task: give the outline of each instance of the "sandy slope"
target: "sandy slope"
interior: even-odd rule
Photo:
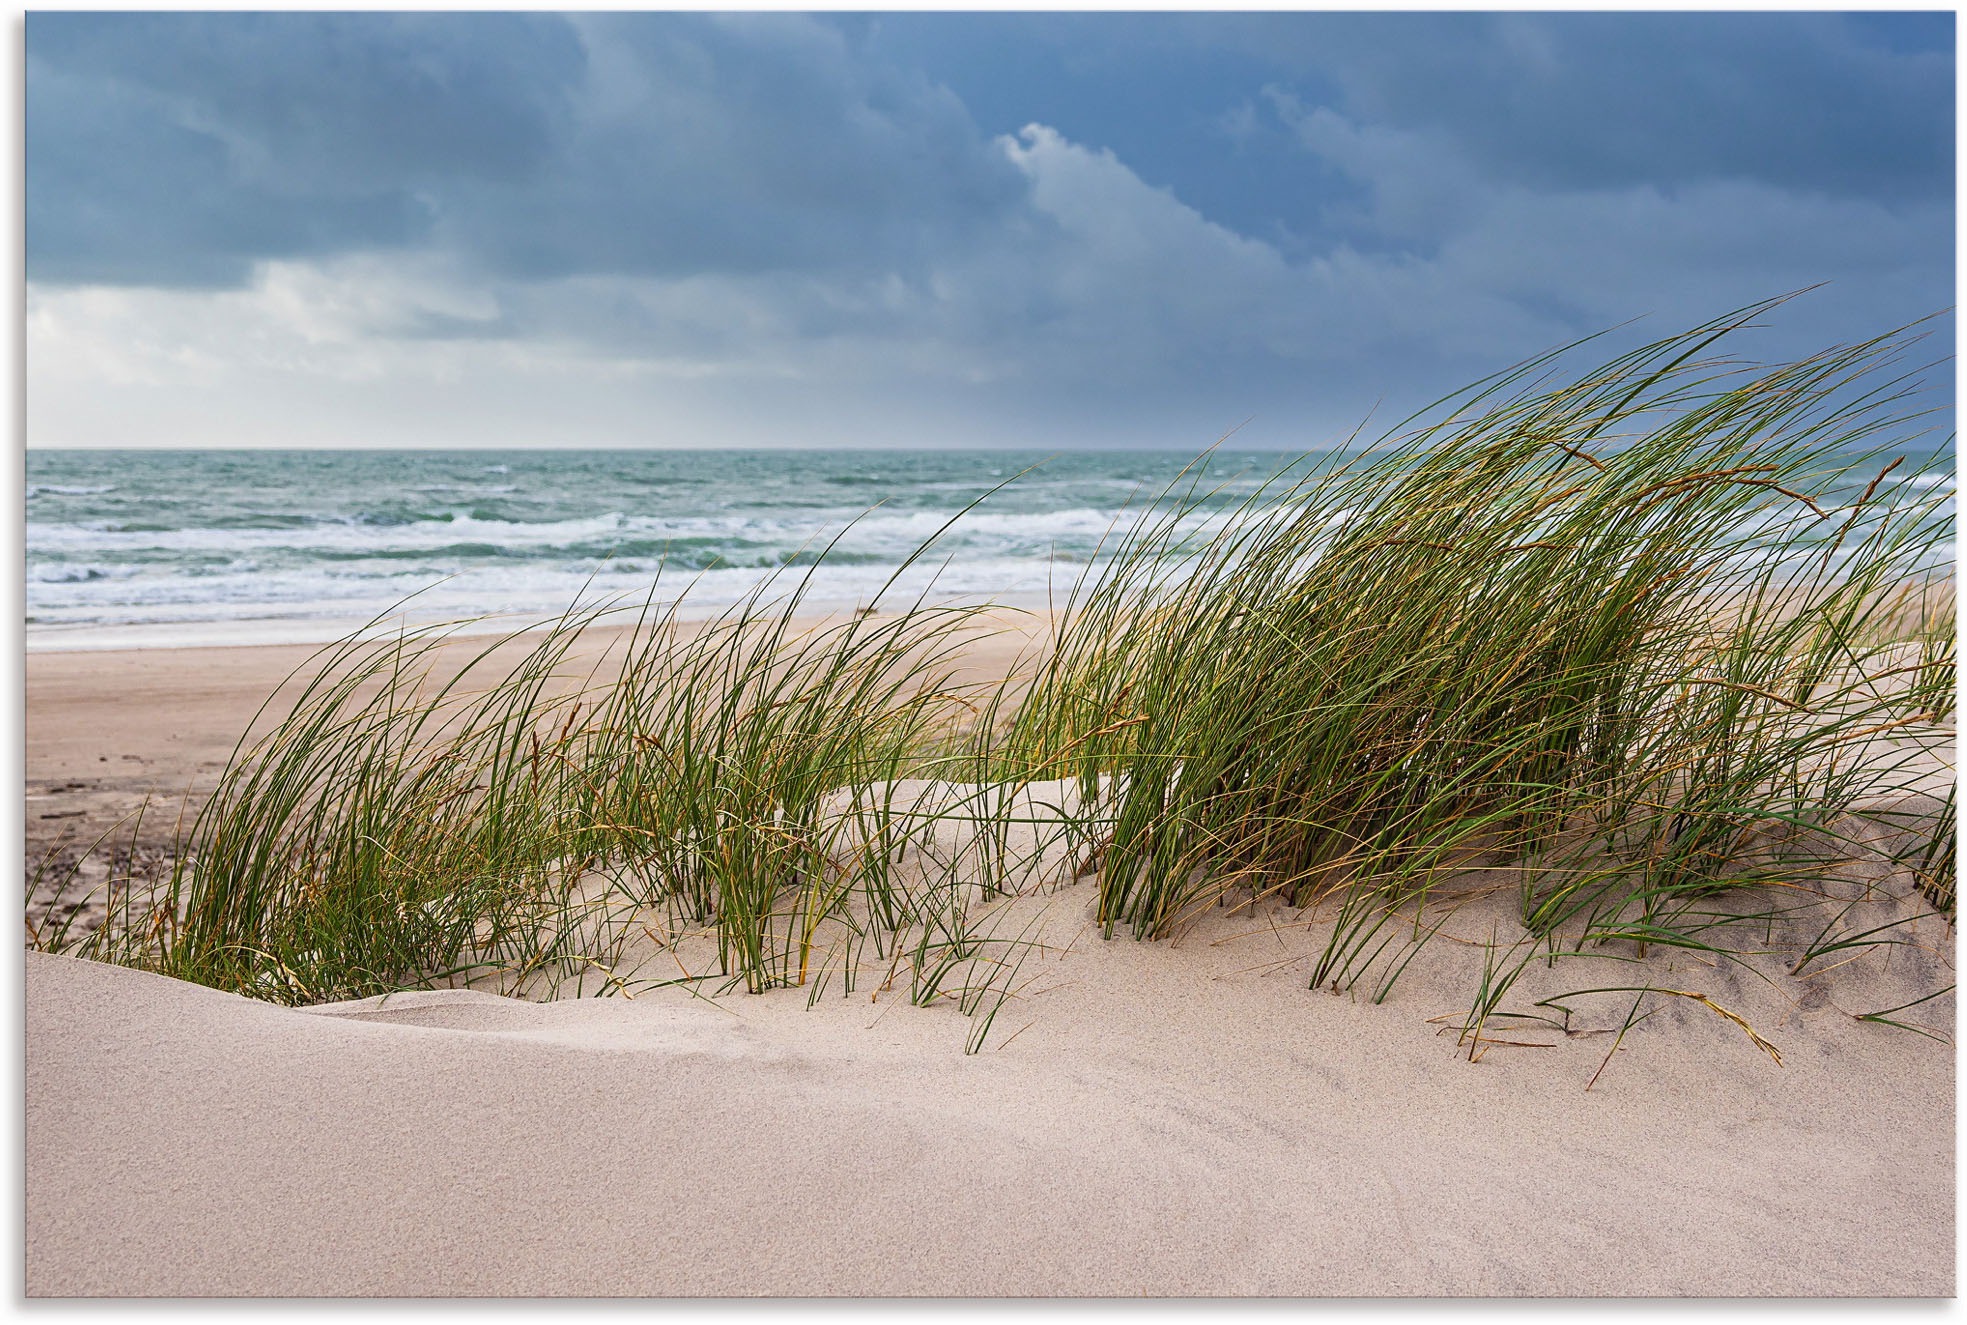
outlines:
[[[1624,1008],[1603,997],[1565,1033],[1509,1032],[1546,1048],[1493,1047],[1471,1064],[1429,1018],[1465,1009],[1471,949],[1447,942],[1380,1006],[1305,989],[1305,960],[1320,931],[1285,909],[1208,917],[1179,945],[1100,940],[1090,928],[1091,882],[1009,903],[1019,933],[1038,912],[1046,951],[1028,961],[981,1054],[960,1052],[971,1023],[949,1007],[787,992],[706,1000],[672,987],[623,998],[524,1003],[474,991],[429,992],[296,1012],[119,968],[28,954],[27,1283],[29,1294],[1952,1294],[1954,1282],[1953,1053],[1932,1040],[1853,1019],[1872,1000],[1929,982],[1946,954],[1834,977],[1813,997],[1656,955],[1644,975],[1729,1002],[1783,1051],[1779,1068],[1730,1023],[1681,998],[1635,1030],[1588,1093]],[[1583,963],[1548,972],[1531,992],[1640,981]],[[1457,926],[1482,928],[1491,901],[1476,900]],[[1947,1030],[1951,1009],[1926,1006],[1926,1022]]]

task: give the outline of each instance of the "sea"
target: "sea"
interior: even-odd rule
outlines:
[[[472,620],[481,628],[509,627],[557,614],[578,603],[682,600],[684,615],[710,615],[762,589],[770,596],[799,586],[812,609],[900,605],[918,598],[1034,605],[1061,599],[1154,497],[1193,475],[1194,456],[1172,452],[923,451],[557,451],[29,450],[25,456],[25,635],[30,650],[328,641],[371,619],[396,615],[415,622]],[[1199,483],[1198,520],[1216,519],[1280,476],[1320,461],[1277,453],[1216,451]],[[1952,486],[1951,460],[1926,453],[1902,468],[1911,484]]]
[[[1176,482],[1196,458],[1171,452],[841,451],[168,451],[31,450],[26,453],[26,638],[30,649],[329,640],[369,619],[398,611],[412,621],[541,619],[580,603],[682,599],[685,615],[711,615],[763,587],[768,595],[800,587],[813,609],[900,604],[917,596],[1036,604],[1068,590],[1132,511]],[[1218,454],[1210,459],[1204,507],[1227,508],[1293,463],[1279,453]]]

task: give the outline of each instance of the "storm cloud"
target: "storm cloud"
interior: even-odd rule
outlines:
[[[683,444],[847,442],[1196,445],[1256,414],[1249,442],[1318,446],[1383,402],[1418,399],[1567,340],[1646,314],[1659,333],[1783,291],[1829,282],[1784,311],[1758,348],[1777,355],[1871,334],[1939,311],[1952,290],[1952,15],[1662,14],[1050,15],[35,14],[28,19],[26,209],[30,443]]]

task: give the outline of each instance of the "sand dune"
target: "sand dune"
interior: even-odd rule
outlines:
[[[1474,1062],[1461,1028],[1497,937],[1517,932],[1513,875],[1470,871],[1430,901],[1432,938],[1383,1003],[1307,988],[1333,916],[1269,903],[1208,911],[1175,943],[1100,937],[1080,845],[1052,830],[1077,793],[1068,783],[997,789],[905,782],[838,798],[838,852],[850,859],[882,812],[937,878],[980,850],[1010,849],[1015,896],[960,897],[1002,963],[1004,998],[967,1017],[948,999],[920,1008],[869,969],[856,985],[712,995],[715,981],[537,1003],[466,988],[291,1010],[119,967],[26,954],[26,1291],[31,1295],[1949,1295],[1955,1292],[1953,995],[1952,928],[1930,916],[1905,928],[1910,943],[1792,977],[1779,934],[1766,956],[1730,966],[1668,950],[1610,952],[1527,969],[1503,1006],[1552,1020],[1491,1020]],[[67,680],[31,671],[30,784],[64,788],[127,754],[188,780],[293,662],[275,650],[234,650],[187,658],[101,656]],[[1846,871],[1852,930],[1924,910],[1907,877],[1859,860]],[[143,677],[186,702],[177,726],[124,719],[101,696]],[[655,975],[663,962],[707,970],[715,950],[685,937],[628,956]],[[1899,811],[1931,817],[1952,771],[1939,766]],[[1570,992],[1651,985],[1646,1017],[1618,1038],[1634,996]],[[1018,821],[1003,842],[980,843],[967,808]],[[1858,1019],[1918,999],[1901,1017],[1941,1039]],[[1879,818],[1879,848],[1922,825]],[[1714,1005],[1740,1017],[1780,1055],[1780,1065]],[[964,1053],[994,1006],[980,1053]]]
[[[1566,1033],[1510,1033],[1472,1064],[1431,1018],[1464,1010],[1474,946],[1439,940],[1382,1006],[1304,988],[1316,923],[1281,907],[1208,915],[1177,945],[1101,940],[1089,924],[1094,883],[1005,901],[1005,925],[1040,942],[982,1053],[961,1052],[972,1023],[949,1007],[788,991],[707,999],[670,987],[634,997],[529,1003],[458,989],[292,1011],[118,967],[27,954],[27,1290],[31,1295],[380,1294],[1946,1295],[1954,1292],[1953,1055],[1948,1045],[1853,1017],[1950,963],[1948,939],[1889,968],[1837,971],[1811,996],[1658,954],[1617,980],[1704,991],[1746,1015],[1783,1053],[1780,1068],[1732,1024],[1684,998],[1634,1029],[1588,1093],[1623,1009],[1602,998]],[[1535,977],[1560,989],[1611,983],[1585,963]],[[1453,927],[1479,931],[1491,916],[1476,896]]]

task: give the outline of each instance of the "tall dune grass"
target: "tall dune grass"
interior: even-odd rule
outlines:
[[[913,968],[949,974],[983,949],[947,906],[953,888],[901,890],[882,867],[902,848],[899,824],[858,845],[861,859],[843,866],[837,809],[820,823],[838,789],[882,785],[909,771],[964,771],[954,717],[980,710],[948,685],[950,663],[981,609],[919,605],[896,614],[805,624],[802,584],[774,603],[766,590],[707,623],[678,620],[678,604],[591,607],[540,630],[495,640],[459,662],[453,630],[435,627],[337,643],[302,668],[292,709],[263,739],[238,751],[186,833],[171,876],[151,892],[128,891],[113,921],[81,943],[81,952],[282,1001],[313,1002],[486,977],[517,992],[632,990],[615,961],[633,939],[701,928],[716,941],[718,973],[751,990],[805,983],[814,972],[816,937],[886,958],[913,943]],[[576,648],[597,625],[629,627],[612,652],[575,669]]]
[[[1521,937],[1498,951],[1469,1016],[1475,1032],[1525,963],[1614,943],[1729,952],[1729,935],[1814,897],[1892,815],[1906,817],[1889,850],[1950,916],[1952,792],[1934,793],[1919,761],[1953,718],[1952,520],[1893,457],[1922,426],[1894,366],[1913,341],[1891,336],[1768,368],[1722,360],[1718,344],[1760,307],[1560,378],[1575,349],[1479,384],[1348,459],[1306,467],[1214,515],[1206,457],[1139,512],[1055,616],[1048,650],[1014,677],[964,689],[951,680],[964,646],[990,625],[984,610],[914,601],[898,611],[806,622],[807,579],[771,584],[709,623],[685,622],[653,593],[607,662],[575,675],[576,644],[624,611],[592,607],[439,670],[444,630],[361,634],[320,653],[297,678],[299,697],[266,738],[238,750],[158,887],[126,890],[108,926],[44,943],[281,1001],[318,1001],[477,978],[519,992],[625,992],[671,977],[747,988],[852,986],[870,962],[921,1002],[953,996],[968,1012],[996,1007],[1020,949],[978,928],[977,894],[1031,885],[1026,863],[1061,836],[1098,871],[1097,917],[1106,932],[1166,938],[1210,905],[1271,895],[1337,915],[1311,983],[1385,996],[1433,931],[1421,921],[1440,882],[1472,866],[1508,864],[1521,877]],[[629,971],[623,954],[694,929],[715,942],[715,972]],[[1038,843],[1010,829],[1051,779],[1068,786]],[[925,817],[967,825],[968,846],[940,857],[922,849]],[[1896,941],[1829,929],[1819,947]]]
[[[1258,495],[1220,531],[1196,540],[1188,501],[1127,533],[1107,571],[1067,613],[1050,670],[1024,710],[1012,745],[1041,768],[1118,774],[1126,787],[1104,853],[1098,915],[1105,927],[1160,938],[1234,891],[1334,904],[1339,919],[1312,982],[1384,994],[1431,931],[1418,922],[1435,884],[1462,868],[1506,863],[1521,868],[1527,936],[1584,947],[1615,940],[1720,951],[1742,915],[1708,905],[1721,892],[1761,896],[1777,907],[1843,865],[1854,820],[1911,813],[1927,832],[1951,823],[1951,810],[1911,796],[1921,754],[1952,710],[1951,581],[1942,577],[1952,529],[1929,490],[1883,479],[1916,418],[1892,369],[1906,342],[1888,337],[1768,369],[1704,357],[1740,316],[1648,346],[1553,388],[1533,363],[1444,404],[1437,420],[1342,466]],[[1936,877],[1929,891],[1950,909],[1952,882]]]

